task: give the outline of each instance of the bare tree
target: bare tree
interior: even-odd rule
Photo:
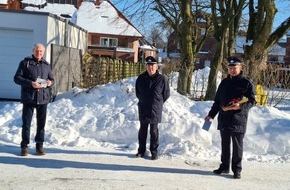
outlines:
[[[149,11],[152,10],[161,15],[164,20],[170,25],[174,32],[176,32],[181,51],[181,64],[179,72],[178,84],[177,91],[181,94],[186,95],[191,93],[190,90],[191,86],[192,74],[196,57],[204,42],[208,34],[212,27],[209,21],[209,16],[201,11],[202,7],[202,2],[198,0],[141,0],[133,0],[125,2],[129,4],[130,8],[134,10],[132,15],[134,15],[136,20],[138,14],[141,22],[143,22],[144,17],[151,15],[151,21],[153,13]],[[204,20],[208,21],[207,24],[203,26],[205,29],[205,34],[202,38],[199,33],[200,31],[200,26],[198,23],[201,16]]]
[[[261,69],[265,68],[267,58],[268,50],[282,38],[290,28],[290,17],[283,22],[273,33],[272,28],[277,10],[274,3],[274,0],[261,0],[257,1],[251,0],[247,1],[243,0],[238,1],[234,0],[222,1],[224,0],[211,0],[211,3],[215,35],[216,41],[216,53],[212,62],[207,91],[206,95],[206,99],[213,99],[216,89],[216,80],[217,72],[224,58],[234,53],[235,40],[239,29],[241,27],[240,22],[242,18],[242,12],[245,6],[248,6],[249,10],[249,15],[247,35],[247,43],[244,48],[244,59],[246,67],[245,74],[250,76],[256,84],[261,81]]]
[[[149,37],[148,41],[156,47],[159,48],[164,48],[166,45],[166,43],[163,37],[163,35],[162,30],[161,30],[156,26],[155,26],[151,29],[148,39]]]
[[[244,59],[247,66],[247,74],[253,79],[256,84],[261,82],[261,72],[266,66],[267,56],[269,49],[281,39],[287,32],[290,28],[290,16],[274,31],[272,32],[273,25],[275,17],[277,10],[274,0],[260,0],[256,5],[254,0],[249,0],[249,22],[247,34],[247,44],[244,48],[245,53],[244,55]]]
[[[205,98],[208,100],[213,99],[216,91],[216,86],[218,70],[220,69],[225,56],[226,57],[232,53],[235,45],[235,40],[237,36],[241,17],[243,8],[245,4],[245,0],[239,0],[241,1],[233,0],[226,0],[228,1],[220,0],[211,0],[212,20],[214,27],[214,36],[216,41],[215,46],[215,54],[211,66],[209,77],[207,90]]]

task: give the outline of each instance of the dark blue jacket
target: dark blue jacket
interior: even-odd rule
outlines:
[[[218,130],[228,130],[233,132],[244,133],[246,132],[247,121],[249,109],[255,104],[255,96],[254,87],[250,79],[243,76],[242,71],[238,76],[232,77],[229,75],[221,82],[216,93],[213,105],[208,115],[213,119],[219,112],[218,121]],[[241,109],[239,110],[223,111],[222,107],[227,105],[234,99],[241,99],[243,96],[249,98],[248,102],[241,104]]]
[[[169,98],[170,94],[170,90],[168,82],[166,78],[157,71],[153,76],[149,76],[147,71],[145,71],[145,72],[139,75],[136,81],[135,87],[136,95],[139,100],[138,104],[139,118],[140,122],[143,123],[152,123],[156,124],[161,122],[162,115],[163,103]]]
[[[23,60],[21,61],[17,70],[14,77],[14,81],[16,84],[21,85],[21,102],[23,103],[27,103],[36,104],[40,105],[49,103],[51,98],[51,88],[54,83],[54,78],[51,70],[51,66],[48,62],[43,59],[39,62],[32,56],[33,57],[27,57]],[[50,87],[44,88],[36,89],[32,87],[32,82],[36,81],[38,77],[46,80],[48,79],[52,81],[52,85]]]

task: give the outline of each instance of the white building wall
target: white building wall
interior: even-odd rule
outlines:
[[[68,23],[68,30],[66,30],[66,24],[65,20],[55,15],[48,13],[20,11],[0,10],[0,85],[0,98],[15,99],[20,98],[20,87],[14,84],[13,77],[20,61],[24,59],[24,57],[32,55],[32,48],[37,43],[42,43],[46,48],[46,50],[44,58],[49,62],[51,61],[51,44],[53,44],[70,47],[82,50],[83,54],[86,52],[87,46],[87,31],[79,27],[76,27],[72,24]],[[67,39],[67,43],[65,43],[65,39]],[[5,37],[10,34],[11,36]]]
[[[68,28],[68,43],[69,47],[72,47],[77,49],[81,49],[83,54],[87,51],[88,41],[88,36],[87,32],[85,32],[78,27],[75,27],[71,25],[69,25]]]

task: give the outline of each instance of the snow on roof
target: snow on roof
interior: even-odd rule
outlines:
[[[270,49],[268,54],[271,55],[285,56],[286,54],[286,49],[277,44],[276,44]]]
[[[33,5],[42,5],[46,3],[46,0],[23,0],[20,2]]]
[[[24,8],[24,10],[31,11],[43,12],[47,12],[60,16],[62,14],[67,14],[71,16],[73,16],[73,15],[77,10],[73,5],[63,4],[55,4],[47,3],[47,6],[43,7],[45,8],[39,9],[38,7],[34,7],[28,6]]]
[[[96,7],[93,3],[89,2],[82,2],[82,3],[77,13],[77,22],[76,24],[92,33],[103,33],[116,35],[133,36],[142,37],[142,35],[129,23],[119,16],[117,11],[116,10],[109,2],[105,1],[103,1],[99,7],[100,8]]]
[[[250,42],[246,43],[246,37],[240,36],[239,35],[236,39],[236,53],[244,53],[243,46],[247,44],[250,45],[251,45],[252,42]],[[286,49],[277,44],[275,44],[269,51],[269,55],[285,56],[286,54]]]
[[[153,50],[157,50],[157,48],[153,46],[145,44],[146,45],[142,45],[138,47],[141,49]]]
[[[0,0],[0,4],[7,4],[8,2],[8,0]]]
[[[85,29],[91,33],[98,33],[115,35],[130,36],[143,37],[141,33],[129,22],[124,18],[120,17],[117,10],[112,4],[107,1],[103,1],[100,6],[95,6],[95,4],[91,2],[82,2],[82,3],[78,10],[72,5],[68,4],[53,4],[49,3],[43,8],[33,7],[29,6],[24,9],[28,11],[33,11],[48,12],[59,16],[62,14],[70,15],[72,17],[70,21],[75,24]],[[47,1],[43,0],[24,0],[21,2],[33,5],[42,5]]]

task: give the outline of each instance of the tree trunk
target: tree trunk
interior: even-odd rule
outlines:
[[[192,45],[193,38],[192,37],[192,11],[191,9],[192,1],[186,0],[181,0],[181,15],[183,22],[181,25],[180,34],[181,34],[180,41],[180,45],[182,56],[182,60],[181,67],[179,72],[178,83],[177,92],[183,95],[190,94],[190,89],[191,77],[193,69],[194,65],[194,61]]]
[[[253,81],[256,84],[260,84],[262,83],[261,78],[261,72],[267,68],[267,55],[268,51],[261,47],[258,47],[254,48],[251,46],[246,46],[244,50],[245,51],[244,56],[244,62],[245,66],[243,70],[245,75],[249,76]]]
[[[205,98],[207,100],[213,100],[217,89],[217,79],[218,73],[220,66],[223,61],[223,56],[225,40],[223,39],[218,41],[217,40],[215,47],[216,51],[212,62],[209,76],[208,81],[208,85]]]
[[[205,98],[207,100],[212,100],[215,95],[217,87],[217,75],[220,68],[223,62],[224,57],[230,55],[233,50],[234,45],[237,34],[238,29],[241,16],[242,9],[245,3],[245,0],[240,0],[239,2],[232,0],[226,0],[228,1],[220,0],[211,0],[211,6],[214,29],[214,34],[216,41],[215,50],[215,54],[211,66],[210,74],[209,76],[207,90]]]
[[[256,84],[260,83],[261,75],[262,70],[266,69],[267,65],[267,54],[270,47],[270,43],[267,44],[269,38],[272,30],[272,27],[277,10],[274,3],[274,0],[260,1],[259,2],[257,7],[253,0],[251,0],[249,6],[249,13],[250,17],[249,24],[249,28],[247,36],[247,41],[252,41],[252,44],[245,46],[244,51],[244,60],[246,67],[244,70],[246,75],[248,75],[254,82]]]

